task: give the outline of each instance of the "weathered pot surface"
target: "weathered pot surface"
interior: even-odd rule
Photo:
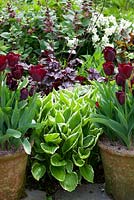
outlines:
[[[19,200],[22,194],[22,192],[24,188],[24,183],[25,175],[27,160],[27,156],[25,152],[23,151],[19,151],[17,152],[9,152],[8,154],[0,153],[0,200]]]
[[[125,146],[122,146],[118,143],[115,145],[107,140],[100,140],[98,143],[99,146],[103,164],[105,177],[105,188],[107,193],[111,195],[112,195],[115,200],[134,200],[134,150],[132,147],[129,151]]]

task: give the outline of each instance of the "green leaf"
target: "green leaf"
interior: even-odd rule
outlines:
[[[52,166],[51,164],[50,169],[51,173],[53,177],[57,179],[59,181],[64,181],[66,172],[65,171],[65,167],[63,166]]]
[[[8,134],[9,137],[20,138],[22,134],[21,132],[14,129],[9,129],[11,128],[7,129],[6,134]]]
[[[71,160],[67,160],[66,169],[68,173],[71,173],[73,170],[73,162]]]
[[[66,123],[69,119],[71,115],[71,108],[70,107],[68,108],[64,111],[63,115],[65,119],[65,121]]]
[[[64,189],[70,192],[71,192],[76,189],[76,188],[78,184],[78,176],[76,172],[71,172],[73,173],[67,173],[65,177],[64,181],[60,182],[60,184],[62,187]]]
[[[59,147],[60,146],[55,145],[51,145],[46,143],[41,143],[41,147],[44,152],[48,154],[54,154]]]
[[[85,159],[89,157],[90,155],[90,148],[86,148],[86,149],[82,147],[79,147],[78,149],[78,153],[81,159]]]
[[[31,154],[31,145],[26,137],[25,139],[21,141],[22,144],[24,149],[27,154]]]
[[[94,172],[92,166],[87,164],[86,164],[78,169],[80,169],[80,172],[84,179],[88,181],[89,182],[93,183],[94,176]]]
[[[34,178],[39,181],[44,175],[46,172],[46,167],[44,165],[37,162],[33,164],[32,167],[31,171]]]
[[[84,147],[88,147],[94,144],[94,141],[95,137],[91,135],[89,135],[83,138],[83,145]]]
[[[1,37],[5,39],[10,39],[10,33],[8,32],[4,32],[0,34],[0,38]]]
[[[55,154],[51,156],[51,164],[54,166],[65,166],[67,163],[61,156],[60,154],[56,153]]]
[[[78,154],[73,154],[72,156],[74,164],[79,167],[82,167],[85,163],[85,161],[84,160],[80,158]]]
[[[60,138],[60,134],[58,133],[51,133],[49,134],[45,134],[44,137],[46,143],[52,143],[57,145],[61,143],[60,142],[63,140]]]
[[[69,126],[71,129],[72,130],[76,127],[81,123],[81,116],[79,111],[78,111],[74,113],[70,118],[68,122],[69,124]]]
[[[11,119],[12,126],[15,130],[17,127],[17,125],[19,121],[20,117],[20,110],[18,108],[18,104],[16,100],[14,111],[13,109],[13,111]]]
[[[95,122],[105,125],[107,127],[111,128],[114,132],[115,134],[116,132],[116,136],[122,139],[127,146],[129,146],[129,144],[128,139],[126,135],[127,131],[125,127],[121,124],[116,121],[109,119],[108,120],[105,116],[101,115],[97,114],[99,115],[95,114],[97,115],[93,115],[97,117],[96,118],[92,117],[91,120],[91,121],[97,123]]]
[[[64,154],[74,147],[74,145],[75,147],[77,143],[79,138],[79,132],[77,132],[73,134],[68,137],[64,143],[62,147],[62,151]]]
[[[65,121],[64,117],[60,111],[57,111],[56,114],[55,119],[56,123],[64,123]]]

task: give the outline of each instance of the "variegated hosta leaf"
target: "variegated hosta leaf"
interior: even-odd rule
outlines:
[[[66,172],[65,171],[65,167],[63,166],[52,166],[51,164],[50,169],[51,173],[53,177],[57,179],[59,181],[64,181],[65,180],[65,176]]]
[[[85,163],[85,161],[84,160],[80,158],[78,154],[73,155],[75,154],[72,155],[72,156],[74,164],[79,167],[82,167]]]
[[[93,183],[94,176],[94,172],[92,166],[87,164],[86,164],[78,169],[80,169],[80,172],[84,179],[88,181],[89,182]]]
[[[48,154],[54,154],[59,147],[60,146],[55,145],[51,145],[46,143],[41,143],[41,147],[44,152]]]
[[[66,160],[63,159],[60,154],[56,153],[55,154],[51,156],[51,164],[54,166],[65,166],[67,164]]]
[[[72,173],[67,173],[65,176],[65,177],[64,181],[60,182],[60,184],[63,188],[64,189],[70,192],[71,192],[76,189],[78,182],[78,176],[76,172],[70,172]]]

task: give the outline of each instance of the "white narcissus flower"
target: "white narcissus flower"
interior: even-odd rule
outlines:
[[[95,33],[92,37],[92,38],[93,43],[95,43],[100,40],[99,36],[96,34]]]

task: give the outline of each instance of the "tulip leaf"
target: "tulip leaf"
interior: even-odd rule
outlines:
[[[22,144],[24,149],[27,154],[31,154],[31,145],[26,137],[25,139],[21,141]]]
[[[66,190],[70,192],[71,192],[76,189],[78,182],[78,176],[76,172],[71,172],[73,173],[67,173],[65,176],[65,177],[64,181],[60,182],[60,185]]]
[[[13,129],[8,128],[6,132],[6,133],[9,137],[20,138],[22,134],[20,131]]]
[[[35,162],[32,166],[32,167],[31,171],[34,178],[39,181],[44,175],[46,172],[46,167],[44,165],[37,162]]]

